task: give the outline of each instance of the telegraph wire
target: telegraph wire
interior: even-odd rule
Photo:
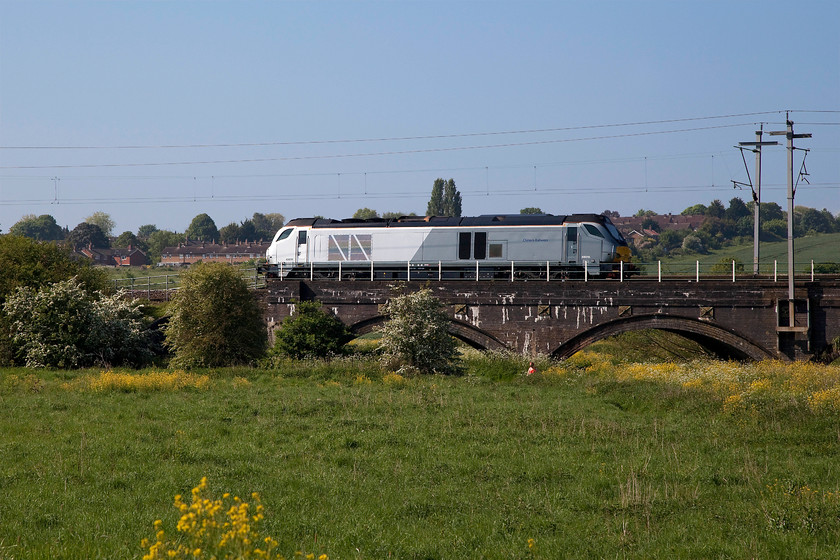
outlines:
[[[113,149],[118,150],[143,149],[178,149],[244,147],[296,146],[353,143],[431,140],[491,136],[546,133],[634,126],[643,126],[721,119],[777,114],[785,111],[764,111],[698,117],[692,117],[595,125],[502,131],[414,136],[328,140],[239,143],[165,145],[128,145],[106,146],[0,146],[0,149],[17,150],[101,150]]]
[[[237,174],[189,175],[66,175],[61,178],[70,181],[121,180],[139,181],[148,180],[179,180],[208,179],[212,177],[219,179],[284,178],[321,177],[334,177],[337,172],[322,172]],[[527,163],[490,166],[492,170],[530,169],[534,167],[564,167],[605,164],[628,163],[647,161],[659,161],[683,159],[699,159],[717,155],[725,156],[724,152],[708,153],[696,153],[666,154],[658,156],[644,156],[607,159],[603,158],[573,161]],[[444,167],[353,171],[342,171],[341,174],[346,176],[383,175],[476,171],[484,170],[487,166],[466,166],[462,167]],[[51,179],[53,175],[0,175],[0,179],[33,180],[42,180]]]
[[[121,163],[107,164],[69,164],[26,166],[0,166],[0,169],[61,169],[106,168],[158,167],[163,166],[256,163],[287,161],[338,159],[365,157],[371,157],[478,150],[555,144],[586,141],[615,139],[711,130],[746,126],[754,123],[731,124],[661,131],[653,131],[586,137],[484,145],[465,146],[359,153],[278,157],[197,161],[164,162]]]
[[[108,203],[113,204],[157,204],[205,202],[241,202],[295,200],[336,200],[337,196],[335,192],[316,193],[301,193],[260,195],[185,195],[162,197],[129,197],[61,198],[61,204],[71,205]],[[560,194],[573,195],[614,194],[688,192],[732,192],[731,186],[725,185],[670,185],[650,186],[643,188],[631,186],[621,187],[596,186],[592,187],[561,187],[541,186],[537,192],[531,190],[533,185],[517,185],[498,188],[489,191],[492,196],[520,196],[527,191],[529,195],[544,196]],[[340,199],[372,199],[413,198],[428,199],[428,193],[416,191],[391,191],[374,193],[343,192]],[[48,205],[53,202],[49,197],[34,199],[3,200],[3,204],[9,206],[34,205]],[[458,188],[462,195],[487,195],[486,187],[478,186]],[[833,189],[840,187],[840,183],[813,183],[808,190]],[[766,190],[783,191],[787,187],[782,184],[762,185]]]

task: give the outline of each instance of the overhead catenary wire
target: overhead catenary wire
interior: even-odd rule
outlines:
[[[336,200],[336,192],[317,193],[309,192],[303,193],[297,192],[284,194],[258,195],[245,194],[239,195],[193,195],[141,197],[106,197],[64,198],[59,202],[68,205],[91,204],[157,204],[205,202],[232,202],[302,200]],[[496,188],[491,191],[492,196],[521,196],[523,192],[528,191],[530,195],[544,197],[558,194],[571,195],[614,194],[686,192],[731,192],[731,186],[715,185],[665,185],[642,188],[636,186],[618,187],[609,186],[567,187],[541,186],[538,191],[532,191],[532,186],[521,184]],[[428,192],[408,191],[390,191],[378,193],[346,192],[341,194],[341,199],[365,199],[414,198],[423,199],[428,198]],[[3,201],[4,205],[12,206],[46,204],[53,203],[49,196],[40,199],[34,198]],[[464,195],[486,195],[486,190],[479,185],[458,189]],[[840,187],[840,183],[813,183],[808,189],[835,189]],[[762,186],[769,190],[783,191],[786,187],[781,184],[771,184]]]
[[[779,114],[785,111],[763,111],[731,114],[643,121],[535,129],[428,135],[401,136],[393,137],[298,141],[288,141],[204,144],[184,144],[89,146],[0,146],[0,149],[15,150],[94,150],[168,149],[207,148],[248,147],[290,146],[353,143],[431,140],[506,135],[532,134],[634,126],[647,126],[659,124],[671,124],[681,122],[687,122]]]
[[[660,131],[651,131],[599,136],[544,140],[483,145],[445,147],[358,153],[309,155],[197,161],[187,161],[87,164],[29,165],[20,165],[0,166],[0,169],[71,169],[94,168],[120,168],[195,165],[229,164],[336,159],[367,157],[376,157],[415,154],[448,152],[544,145],[575,142],[615,139],[711,130],[746,126],[754,123],[731,124]]]

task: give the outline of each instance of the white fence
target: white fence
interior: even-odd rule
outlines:
[[[180,288],[180,273],[168,274],[151,276],[114,279],[114,287],[115,291],[123,290],[134,297],[161,300],[169,300],[172,294]],[[240,269],[241,276],[247,281],[249,288],[255,289],[265,286],[265,278],[257,272],[256,268]]]

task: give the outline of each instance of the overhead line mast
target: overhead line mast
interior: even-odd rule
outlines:
[[[763,122],[759,131],[756,131],[756,138],[755,142],[739,142],[739,148],[743,154],[744,146],[751,146],[753,151],[756,155],[756,171],[755,169],[756,180],[755,187],[750,183],[754,204],[754,257],[753,274],[758,277],[759,271],[759,267],[760,251],[759,247],[760,227],[760,216],[761,162],[761,148],[764,146],[779,145],[777,141],[762,142],[763,128]],[[747,168],[748,178],[749,172]],[[746,161],[744,161],[746,168]]]
[[[788,197],[788,282],[789,314],[789,327],[795,327],[794,316],[795,311],[794,298],[794,222],[794,198],[795,194],[794,171],[794,150],[799,148],[795,148],[793,144],[793,139],[807,138],[811,138],[812,134],[808,133],[802,134],[794,134],[793,127],[794,123],[789,119],[789,110],[786,114],[786,130],[782,131],[772,131],[768,133],[771,135],[785,135],[787,139],[787,148],[788,152],[787,157],[788,168],[787,187]],[[807,154],[807,150],[803,149]]]

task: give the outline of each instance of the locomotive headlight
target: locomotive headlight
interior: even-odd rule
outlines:
[[[625,246],[620,246],[615,250],[618,256],[617,260],[625,262],[629,262],[631,259],[631,251],[629,247]]]

